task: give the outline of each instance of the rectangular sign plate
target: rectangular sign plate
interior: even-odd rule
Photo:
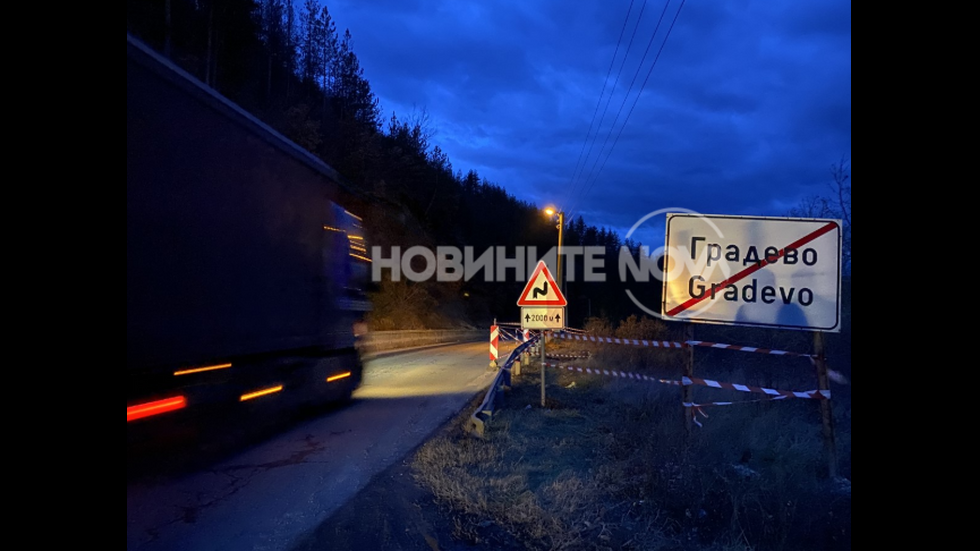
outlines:
[[[565,309],[562,307],[521,307],[521,319],[522,329],[565,329]]]
[[[833,332],[840,332],[841,226],[840,220],[738,216],[722,216],[678,213],[667,215],[665,271],[661,314],[668,320]]]

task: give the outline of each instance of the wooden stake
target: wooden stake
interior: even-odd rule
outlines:
[[[826,456],[828,463],[828,474],[831,479],[837,476],[837,463],[834,424],[831,401],[827,399],[820,399],[819,404],[822,422]],[[830,390],[829,378],[825,361],[823,336],[822,332],[813,332],[814,340],[815,363],[819,390]]]
[[[692,403],[693,390],[690,385],[684,385],[681,387],[682,399],[682,411],[686,433],[689,437],[692,431],[694,411],[692,407],[683,406],[683,403]],[[694,347],[689,345],[684,370],[684,376],[693,378],[694,372]],[[690,341],[694,340],[694,325],[690,322],[685,329],[685,340]]]

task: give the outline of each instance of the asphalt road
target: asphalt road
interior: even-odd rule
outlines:
[[[199,470],[179,475],[127,483],[127,549],[131,551],[248,551],[288,549],[346,503],[376,475],[408,453],[488,386],[495,373],[488,371],[487,342],[444,346],[381,356],[367,361],[364,380],[351,404],[302,423],[247,450]],[[513,349],[513,343],[501,344],[501,358]]]

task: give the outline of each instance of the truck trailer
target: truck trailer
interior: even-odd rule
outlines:
[[[365,232],[358,211],[364,208],[364,196],[329,166],[136,39],[128,35],[127,84],[127,371],[129,439],[148,432],[153,425],[187,426],[218,418],[234,420],[249,410],[280,412],[303,406],[347,400],[362,381],[362,366],[355,337],[370,306],[366,293],[370,273]]]

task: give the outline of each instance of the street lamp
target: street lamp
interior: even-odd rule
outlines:
[[[564,212],[551,207],[546,207],[545,212],[549,217],[553,217],[556,213],[558,217],[558,225],[557,227],[559,231],[557,257],[557,282],[559,294],[563,294],[562,285],[561,256],[561,249],[563,237]],[[545,344],[548,340],[542,334],[541,343],[541,408],[545,407],[546,401],[546,394],[545,385],[546,381],[545,366]],[[566,322],[567,324],[567,314],[566,317]]]
[[[563,219],[564,215],[564,211],[557,211],[553,208],[549,207],[545,209],[545,213],[550,217],[557,214],[558,220],[557,230],[559,230],[557,256],[557,281],[560,292],[563,292],[562,265],[561,250],[563,238],[563,228],[564,224]]]

